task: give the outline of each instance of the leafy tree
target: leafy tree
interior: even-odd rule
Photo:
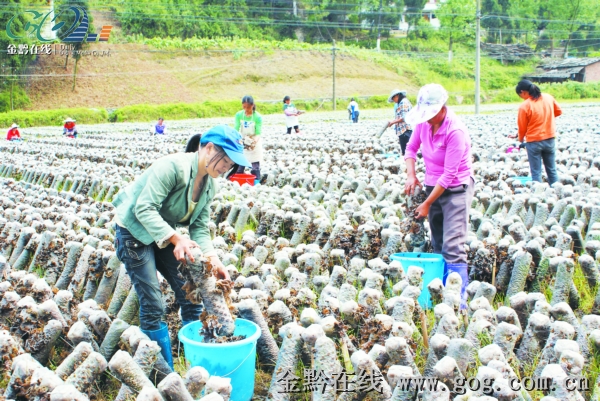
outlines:
[[[597,8],[597,0],[552,0],[559,11],[562,19],[565,21],[562,25],[564,30],[562,37],[566,36],[565,47],[565,56],[568,55],[569,47],[576,32],[580,30],[581,28],[595,23],[598,11]]]
[[[440,34],[448,41],[449,61],[452,57],[452,48],[454,43],[458,41],[473,37],[476,7],[472,0],[447,0],[440,8],[436,14],[440,20]]]
[[[406,20],[408,24],[409,36],[415,37],[416,35],[418,38],[418,31],[414,30],[411,34],[411,27],[416,27],[418,23],[422,18],[422,11],[427,0],[403,0],[406,7]]]
[[[65,23],[57,30],[57,37],[63,39],[79,26],[85,16],[78,15],[69,8],[76,7],[86,12],[89,24],[88,33],[94,32],[93,21],[89,5],[88,0],[55,0],[56,24]],[[74,63],[73,74],[73,81],[72,90],[75,90],[78,64],[82,56],[81,52],[89,47],[89,43],[85,42],[80,42],[68,43],[72,46]],[[65,61],[65,70],[68,62],[68,51]]]
[[[0,112],[10,111],[28,104],[29,100],[27,96],[20,86],[19,77],[35,56],[30,54],[8,54],[7,50],[9,45],[25,45],[30,48],[32,41],[27,35],[24,28],[28,20],[25,10],[21,2],[14,0],[8,0],[0,9],[0,64],[2,75],[9,75],[0,81]],[[8,36],[6,28],[9,21],[11,21],[10,27],[11,33],[21,38],[19,39],[13,39]]]

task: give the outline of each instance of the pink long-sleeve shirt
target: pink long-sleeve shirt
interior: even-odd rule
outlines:
[[[451,109],[447,109],[446,117],[435,135],[432,135],[432,126],[427,122],[416,125],[405,152],[405,160],[411,158],[416,160],[416,154],[420,147],[425,164],[426,170],[424,185],[433,186],[438,184],[444,188],[448,188],[470,183],[470,178],[473,174],[471,158],[471,141],[466,127]]]

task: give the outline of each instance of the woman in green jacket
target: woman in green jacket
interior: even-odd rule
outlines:
[[[172,359],[169,334],[167,324],[161,320],[164,310],[157,272],[161,273],[173,290],[181,310],[183,325],[199,318],[203,306],[193,304],[186,299],[186,295],[182,288],[184,281],[178,277],[178,265],[185,262],[186,255],[192,260],[191,248],[200,247],[205,257],[209,258],[220,279],[229,279],[229,275],[214,250],[208,228],[210,205],[216,191],[214,178],[236,169],[239,165],[250,166],[243,154],[242,136],[230,127],[223,125],[212,128],[202,135],[194,135],[188,143],[185,154],[177,153],[160,158],[130,185],[121,190],[114,201],[116,230],[115,245],[117,256],[124,264],[140,302],[140,324],[142,331],[161,346],[163,355],[172,367]],[[190,238],[180,235],[175,230],[176,226],[189,226]]]

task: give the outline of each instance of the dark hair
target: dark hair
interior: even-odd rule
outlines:
[[[354,99],[352,96],[351,101],[355,101],[355,97]]]
[[[201,148],[206,147],[207,143],[201,145],[201,134],[195,134],[188,140],[185,151],[186,153],[190,153],[197,152]],[[219,163],[226,155],[226,153],[223,148],[217,145],[213,144],[218,153],[209,161],[209,164],[214,162],[215,165]],[[231,170],[227,173],[226,178],[228,178],[232,175],[236,173],[239,166],[235,163]]]
[[[395,96],[397,95],[398,96],[398,100],[397,103],[400,103],[405,97],[405,95],[404,94],[399,92],[399,94],[398,92]]]
[[[163,117],[159,117],[158,120],[164,120],[164,118]]]
[[[185,150],[186,153],[192,153],[197,151],[200,147],[201,134],[194,134],[188,141]]]
[[[283,99],[283,103],[284,103],[289,100],[290,100],[290,96],[288,96],[286,95]]]
[[[515,91],[519,96],[522,91],[524,91],[528,92],[531,98],[535,100],[536,100],[541,97],[541,91],[539,87],[531,82],[531,81],[524,79],[517,84]]]
[[[249,95],[247,95],[242,98],[242,104],[246,103],[252,105],[252,110],[255,111],[256,111],[256,105],[255,105],[253,97]]]

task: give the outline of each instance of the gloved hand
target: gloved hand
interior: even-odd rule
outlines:
[[[519,145],[519,149],[523,149],[526,148],[526,144],[524,142]]]

